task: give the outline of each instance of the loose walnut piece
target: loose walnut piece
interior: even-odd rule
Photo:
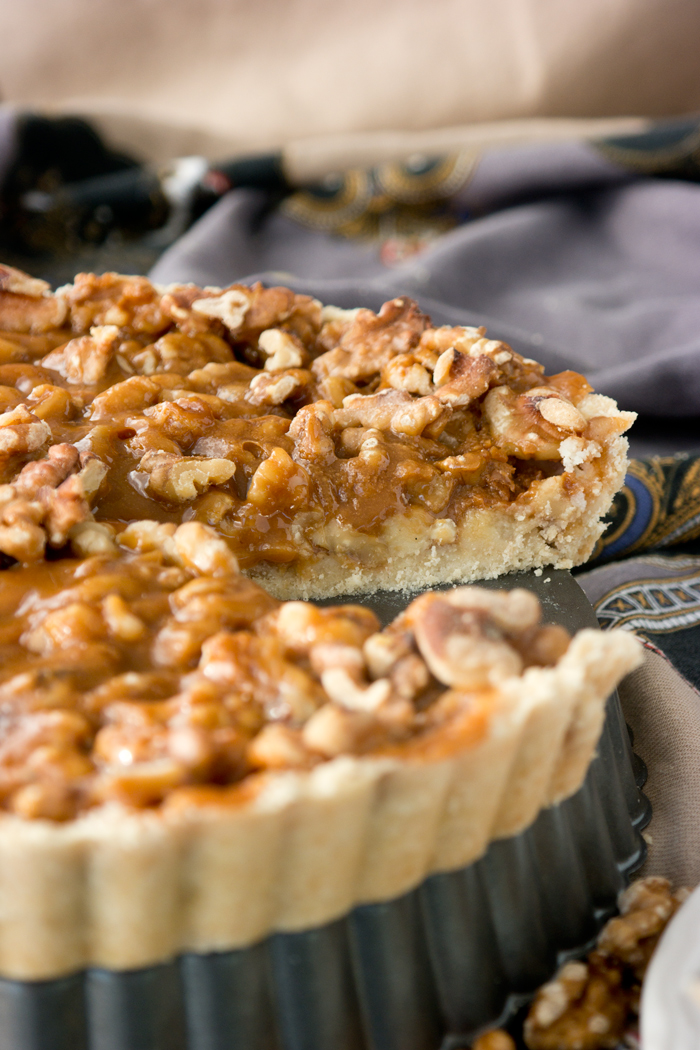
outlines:
[[[571,962],[564,965],[552,981],[544,985],[536,995],[524,1025],[524,1039],[529,1050],[611,1050],[619,1045],[627,1028],[637,1013],[641,982],[655,946],[667,923],[685,898],[686,890],[671,894],[669,880],[651,876],[634,883],[619,896],[621,915],[610,920],[599,934],[597,948],[589,954],[585,962]]]

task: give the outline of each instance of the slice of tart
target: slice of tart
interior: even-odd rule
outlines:
[[[281,604],[240,573],[225,541],[201,523],[150,523],[131,524],[97,556],[12,565],[3,572],[0,593],[0,699],[3,714],[0,771],[0,976],[25,980],[53,977],[89,966],[128,970],[171,958],[180,952],[225,950],[253,944],[272,931],[314,928],[345,914],[358,902],[390,900],[417,886],[430,872],[460,869],[481,855],[491,839],[512,836],[530,825],[541,808],[571,795],[580,786],[600,735],[607,694],[640,659],[640,645],[629,633],[582,630],[572,640],[561,626],[542,625],[539,603],[533,593],[465,587],[420,596],[384,631],[369,610],[353,605],[321,608],[299,601]]]
[[[0,270],[0,493],[0,552],[26,563],[71,543],[80,554],[99,549],[100,542],[136,519],[207,523],[223,535],[245,571],[281,598],[308,598],[490,578],[513,570],[543,566],[570,567],[586,560],[602,530],[601,521],[625,475],[627,441],[621,436],[634,419],[572,371],[545,377],[542,367],[473,327],[434,327],[413,301],[401,297],[385,303],[378,315],[367,309],[341,310],[283,288],[232,286],[224,290],[187,285],[158,288],[142,277],[78,275],[74,283],[53,293],[44,283],[6,267]],[[104,529],[83,527],[94,520]]]

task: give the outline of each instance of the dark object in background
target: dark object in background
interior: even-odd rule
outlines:
[[[59,208],[59,214],[50,216],[27,208],[24,201],[34,195],[47,196],[59,194],[62,188],[82,180],[97,180],[130,177],[140,170],[137,159],[109,148],[87,122],[75,117],[51,118],[27,114],[18,121],[16,156],[5,178],[0,197],[0,243],[11,250],[37,252],[69,249],[76,240],[100,240],[100,221],[89,214],[69,215]]]
[[[20,120],[17,131],[17,154],[0,192],[0,247],[11,252],[34,256],[49,253],[55,255],[77,254],[87,246],[102,245],[114,232],[128,240],[154,235],[153,248],[160,250],[172,242],[227,191],[236,186],[253,186],[269,192],[274,205],[289,189],[281,168],[281,155],[241,158],[212,167],[203,157],[182,157],[160,168],[141,165],[137,159],[110,149],[88,123],[78,118],[50,118],[28,114]]]

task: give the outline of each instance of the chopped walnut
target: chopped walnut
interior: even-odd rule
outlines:
[[[301,368],[308,360],[308,354],[299,338],[281,329],[272,328],[263,331],[260,335],[258,341],[258,346],[266,356],[265,371],[275,371]]]
[[[184,457],[165,452],[154,451],[146,453],[139,463],[139,469],[149,475],[149,489],[156,495],[175,503],[186,502],[193,499],[200,493],[215,485],[226,484],[236,472],[236,465],[231,460],[193,456]]]
[[[390,360],[384,367],[381,374],[382,386],[387,386],[413,394],[424,396],[435,392],[429,371],[411,354],[402,354]]]
[[[250,404],[257,405],[280,405],[309,385],[311,378],[309,371],[297,368],[289,371],[276,372],[268,374],[258,374],[251,382],[245,397]]]
[[[51,438],[51,430],[48,424],[40,419],[25,406],[20,404],[14,408],[0,415],[0,458],[33,453],[44,447]]]
[[[637,1012],[641,981],[659,937],[684,898],[684,890],[672,895],[668,880],[651,876],[634,883],[619,896],[621,916],[610,919],[599,935],[597,948],[588,955],[586,962],[571,962],[564,965],[552,981],[544,985],[536,995],[524,1025],[524,1039],[529,1050],[609,1050],[618,1046],[631,1020]]]
[[[509,1034],[499,1028],[486,1033],[478,1037],[472,1045],[472,1050],[517,1050],[515,1042]]]
[[[335,458],[335,446],[332,435],[333,406],[328,402],[320,401],[302,408],[297,413],[289,428],[289,436],[294,442],[296,452],[302,459],[332,462]]]
[[[186,374],[204,367],[210,362],[225,363],[232,361],[232,351],[225,341],[213,333],[200,333],[195,336],[188,336],[181,332],[168,332],[159,338],[156,342],[122,355],[134,372],[144,375],[151,375],[162,372]]]
[[[428,327],[429,319],[422,314],[414,302],[408,299],[397,298],[384,304],[377,316],[371,310],[359,309],[343,333],[337,346],[316,359],[312,367],[318,379],[333,375],[341,375],[352,380],[365,379],[380,371],[392,357],[408,352],[417,345],[424,330]]]
[[[93,326],[114,325],[120,328],[129,328],[137,334],[151,336],[165,331],[171,322],[160,308],[160,295],[147,278],[138,276],[125,276],[114,273],[105,273],[101,275],[83,273],[77,275],[73,283],[59,291],[68,303],[70,324],[74,334],[86,334]]]
[[[372,714],[366,711],[349,709],[335,704],[328,703],[318,709],[305,724],[302,733],[302,738],[307,748],[326,757],[331,758],[342,754],[358,752],[370,744],[378,729],[378,723]]]
[[[235,332],[242,327],[250,305],[250,295],[241,288],[232,288],[220,294],[213,294],[204,298],[198,298],[192,302],[192,309],[197,313],[210,317],[220,319],[231,332]]]
[[[22,271],[4,264],[0,264],[0,291],[10,292],[35,298],[39,298],[50,292],[50,285],[46,281],[32,277]]]
[[[119,328],[112,324],[91,327],[89,336],[84,336],[71,340],[59,349],[53,351],[42,360],[43,366],[59,373],[71,384],[95,384],[104,377],[110,362],[116,350],[120,337]]]
[[[271,724],[264,727],[247,748],[247,757],[253,766],[267,768],[288,768],[308,766],[311,758],[309,750],[304,743],[300,731],[281,724]]]
[[[8,332],[27,333],[42,333],[61,326],[65,321],[67,313],[67,305],[62,295],[53,295],[47,282],[31,277],[18,269],[5,265],[0,265],[0,328]]]
[[[89,502],[97,492],[107,472],[107,466],[90,453],[81,453],[71,444],[52,445],[44,459],[28,463],[10,485],[0,486],[0,551],[22,562],[34,561],[42,557],[47,543],[53,547],[62,547],[73,535],[75,527],[92,519]]]
[[[376,429],[381,431],[391,429],[398,434],[419,435],[429,426],[445,415],[445,407],[433,396],[414,398],[404,391],[386,389],[371,395],[351,395],[344,399],[342,409],[335,410],[333,420],[336,425],[343,427],[364,426]]]
[[[485,685],[519,673],[523,666],[521,658],[481,610],[460,609],[436,595],[429,595],[430,600],[412,612],[412,621],[418,647],[432,673],[444,684],[465,688]]]
[[[454,407],[463,407],[468,405],[486,392],[496,382],[500,370],[490,357],[485,355],[470,356],[457,350],[453,347],[445,351],[437,361],[433,377],[437,388],[435,394],[438,399]]]
[[[573,433],[579,433],[585,429],[586,421],[573,404],[556,391],[549,388],[534,388],[518,396],[509,387],[501,386],[491,389],[484,401],[484,413],[494,438],[505,452],[522,458],[553,459],[558,458],[560,443]]]
[[[248,502],[258,508],[262,513],[285,507],[300,509],[304,507],[308,498],[310,485],[308,473],[303,467],[295,463],[284,449],[278,447],[273,449],[269,457],[261,462],[253,475],[246,496]]]

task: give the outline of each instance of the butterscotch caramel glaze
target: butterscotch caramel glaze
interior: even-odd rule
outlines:
[[[630,414],[611,413],[573,371],[546,378],[541,367],[474,328],[435,328],[410,299],[391,299],[379,312],[338,310],[284,288],[200,289],[190,285],[156,289],[146,278],[85,274],[54,294],[25,275],[5,281],[0,294],[0,482],[0,551],[25,563],[43,555],[45,546],[59,549],[72,539],[71,528],[93,518],[118,530],[133,520],[198,521],[216,527],[244,568],[312,564],[329,552],[353,565],[378,565],[386,556],[379,538],[399,517],[418,515],[437,547],[453,543],[459,524],[472,512],[526,505],[542,482],[597,458],[604,470],[606,443],[630,425]],[[51,529],[57,509],[66,510],[66,493],[12,491],[23,466],[46,458],[54,445],[71,445],[104,465],[104,474],[91,492],[76,478],[71,481],[72,502],[65,529]]]
[[[227,545],[209,529],[194,522],[178,526],[143,521],[122,532],[120,549],[84,559],[62,559],[5,569],[0,592],[0,700],[4,725],[0,750],[0,805],[20,817],[62,820],[111,801],[134,809],[218,798],[222,804],[248,797],[258,776],[284,770],[307,770],[342,754],[438,761],[479,742],[500,704],[498,685],[530,666],[552,666],[566,653],[570,639],[564,629],[540,625],[540,603],[526,591],[494,592],[469,587],[418,598],[392,626],[381,632],[374,614],[359,606],[317,607],[300,601],[281,604],[241,574]],[[249,781],[244,792],[230,790]]]

